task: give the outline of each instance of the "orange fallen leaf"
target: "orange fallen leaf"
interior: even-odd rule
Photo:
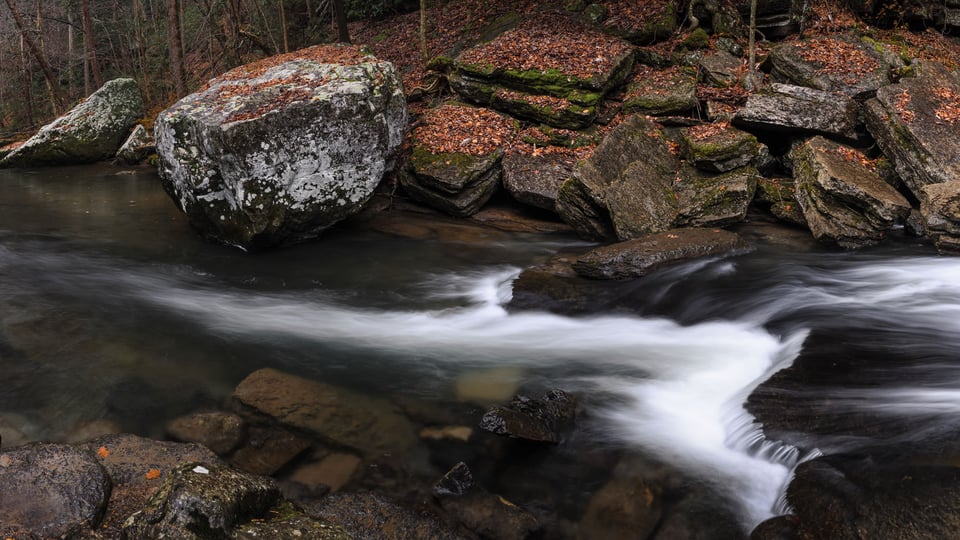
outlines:
[[[110,456],[110,452],[105,446],[101,446],[97,451],[97,455],[102,458],[106,458]]]
[[[159,478],[160,476],[160,471],[157,469],[150,469],[145,475],[146,479],[150,480]]]

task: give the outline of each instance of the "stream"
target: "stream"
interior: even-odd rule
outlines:
[[[256,255],[199,241],[162,189],[153,171],[99,166],[0,172],[0,432],[4,440],[64,440],[88,424],[108,419],[128,431],[163,438],[163,423],[188,411],[224,405],[238,382],[257,368],[270,367],[377,395],[413,397],[438,406],[463,399],[465,381],[487,378],[488,387],[510,396],[518,387],[562,388],[584,397],[588,414],[557,452],[634,451],[683,473],[729,511],[745,530],[787,509],[782,495],[793,465],[823,453],[934,444],[960,431],[960,259],[937,256],[932,247],[898,234],[882,247],[853,253],[761,243],[749,255],[684,264],[633,282],[610,285],[617,302],[577,316],[509,308],[511,284],[524,267],[543,261],[558,250],[583,243],[567,235],[514,234],[486,243],[407,239],[343,226],[317,242]],[[779,399],[837,421],[808,429],[798,420],[767,437],[744,404],[759,385],[800,358],[821,369],[799,370],[800,381]],[[571,470],[562,475],[566,488],[586,498],[602,484]],[[847,359],[831,372],[831,359]]]

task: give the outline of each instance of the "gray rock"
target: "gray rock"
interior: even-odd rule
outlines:
[[[677,216],[677,202],[672,187],[678,164],[677,159],[671,154],[662,133],[647,119],[635,114],[611,131],[589,158],[576,164],[571,178],[564,183],[558,195],[557,210],[561,217],[583,237],[596,240],[629,239],[648,233],[669,229]]]
[[[396,412],[389,401],[357,394],[331,385],[302,378],[267,368],[254,372],[241,382],[234,391],[233,399],[242,409],[264,415],[284,425],[341,446],[352,448],[369,457],[376,457],[385,453],[404,454],[418,443],[414,428],[406,418]],[[276,392],[279,387],[284,392]]]
[[[358,493],[336,493],[324,498],[316,503],[306,505],[304,509],[306,514],[328,523],[343,527],[355,540],[474,540],[475,535],[462,533],[426,512],[414,512],[384,499],[382,496],[369,492]]]
[[[681,144],[684,157],[696,167],[709,172],[726,172],[752,163],[759,157],[761,146],[754,135],[730,126],[722,126],[717,130],[714,124],[683,129]]]
[[[227,454],[238,446],[244,438],[246,426],[242,418],[234,414],[220,411],[210,411],[208,412],[197,412],[171,420],[166,426],[166,431],[172,438],[184,442],[195,442],[203,445],[220,455]]]
[[[760,92],[749,97],[746,104],[734,117],[734,123],[748,129],[761,129],[779,131],[796,131],[837,136],[848,139],[857,138],[858,114],[858,105],[852,98],[823,91],[797,86],[774,83]]]
[[[685,114],[697,107],[698,101],[696,94],[697,81],[696,75],[684,69],[674,67],[663,70],[641,67],[626,88],[622,108],[625,113],[637,113],[658,116]]]
[[[895,223],[903,221],[910,212],[910,204],[903,196],[857,159],[859,153],[821,137],[816,137],[791,152],[794,165],[794,177],[796,184],[796,197],[811,231],[818,240],[832,242],[846,248],[858,248],[878,243]]]
[[[165,537],[188,539],[227,538],[237,525],[251,521],[270,517],[268,511],[281,503],[281,493],[276,483],[271,478],[254,476],[232,470],[223,466],[195,462],[183,464],[172,470],[162,485],[150,499],[143,509],[132,514],[123,524],[123,537],[129,540],[152,539]]]
[[[956,105],[960,92],[960,75],[935,62],[924,62],[919,68],[919,74],[912,78],[903,78],[899,83],[882,88],[877,93],[876,99],[866,102],[864,113],[867,128],[885,155],[893,162],[896,172],[908,188],[918,199],[922,198],[922,188],[927,185],[960,179],[960,108]]]
[[[880,87],[891,84],[890,75],[892,70],[903,66],[903,62],[898,56],[881,52],[882,46],[863,38],[840,36],[823,36],[804,41],[786,42],[778,45],[771,51],[769,59],[772,67],[771,75],[774,80],[829,92],[840,92],[852,98],[863,100],[872,97]],[[807,54],[812,48],[834,51],[846,61],[846,69],[834,63],[827,67],[817,54]],[[836,57],[823,58],[829,60]]]
[[[545,154],[537,156],[517,153],[512,153],[505,156],[502,161],[504,185],[510,194],[519,202],[547,210],[554,211],[559,190],[564,181],[570,176],[573,166],[572,160],[561,154]]]
[[[442,508],[468,529],[477,533],[483,538],[502,540],[523,540],[540,527],[536,516],[499,496],[489,492],[474,482],[471,472],[465,463],[461,462],[456,465],[434,486],[433,491]]]
[[[700,61],[699,67],[700,75],[703,81],[713,86],[720,87],[726,87],[731,86],[737,83],[740,76],[741,60],[730,53],[722,50],[718,50],[704,56]]]
[[[960,179],[954,181],[924,186],[921,192],[921,202],[920,211],[926,231],[940,251],[956,253],[960,252]]]
[[[546,393],[539,399],[518,395],[506,406],[495,406],[484,414],[479,425],[480,429],[504,436],[538,442],[559,443],[562,439],[563,433],[571,427],[576,414],[577,405],[575,399],[562,390],[553,390]]]
[[[104,515],[111,488],[109,477],[91,453],[77,447],[51,444],[35,444],[0,453],[0,538],[53,538],[74,537],[99,524]]]
[[[698,258],[727,255],[747,250],[750,246],[735,233],[718,229],[687,228],[675,229],[648,235],[635,239],[596,248],[578,257],[572,268],[581,276],[594,279],[627,279],[641,277],[663,267]]]
[[[155,129],[161,176],[165,188],[196,229],[207,238],[249,249],[307,240],[361,209],[392,164],[394,152],[401,142],[406,123],[406,104],[399,76],[392,64],[358,54],[353,64],[327,63],[328,52],[346,49],[320,46],[297,51],[297,57],[272,66],[269,60],[239,68],[212,81],[206,90],[187,96],[159,115]]]
[[[677,196],[679,212],[675,224],[679,226],[708,227],[721,227],[744,221],[750,204],[752,202],[760,174],[752,167],[744,167],[718,175],[704,173],[684,164],[672,188]]]
[[[147,131],[141,124],[137,124],[129,136],[117,152],[116,157],[117,162],[129,165],[133,165],[138,164],[146,160],[149,155],[156,152],[156,146],[152,134]]]
[[[86,163],[113,158],[137,119],[144,114],[144,104],[136,81],[128,78],[111,80],[67,113],[44,127],[35,135],[0,161],[0,167],[21,167]]]
[[[478,156],[462,153],[449,153],[435,154],[423,149],[415,150],[408,167],[400,176],[400,182],[406,192],[414,199],[456,217],[468,217],[481,209],[497,190],[502,176],[501,160],[504,152],[499,148],[489,155]]]

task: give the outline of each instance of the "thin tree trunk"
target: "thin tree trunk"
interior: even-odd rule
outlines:
[[[279,0],[279,5],[280,23],[282,31],[283,45],[283,52],[288,54],[289,50],[288,33],[283,0]]]
[[[46,57],[46,50],[43,35],[41,4],[39,0],[37,0],[35,4],[35,28],[37,35],[37,45],[44,57]],[[49,81],[46,81],[46,86],[51,105],[55,115],[59,116],[63,111],[58,103],[52,87]]]
[[[13,0],[6,0],[6,3],[13,17],[22,41],[27,47],[40,65],[46,79],[50,87],[55,105],[55,110],[62,110],[65,104],[65,100],[59,83],[49,63],[36,44],[33,40],[26,32],[26,28],[22,17]]]
[[[349,31],[347,25],[347,21],[346,12],[343,0],[333,0],[332,2],[334,15],[336,22],[338,37],[338,41],[342,43],[350,43]]]
[[[427,47],[426,30],[427,17],[426,12],[426,8],[427,0],[420,0],[420,21],[419,36],[421,53],[424,64],[426,64],[429,60],[429,56]]]
[[[32,126],[34,122],[32,90],[32,78],[27,60],[25,43],[26,41],[25,37],[21,32],[20,41],[20,55],[21,65],[24,82],[23,86],[24,96],[23,95],[24,103],[25,117],[27,126]]]
[[[67,43],[68,47],[67,60],[68,71],[66,95],[72,95],[74,91],[74,83],[73,72],[75,56],[75,44],[73,12],[70,6],[65,6],[67,19]]]
[[[749,52],[748,57],[748,74],[747,89],[752,91],[756,89],[759,85],[756,69],[756,42],[755,44],[756,24],[757,0],[751,0],[750,9],[748,48]]]
[[[97,90],[103,85],[103,80],[97,59],[94,41],[92,22],[90,13],[88,0],[81,0],[81,13],[84,37],[85,61],[89,63],[94,84]]]
[[[179,12],[178,0],[166,0],[167,6],[167,19],[170,61],[174,91],[178,99],[186,95],[186,80],[183,57],[182,40],[180,33]]]

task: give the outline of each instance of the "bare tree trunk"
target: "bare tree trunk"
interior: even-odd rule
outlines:
[[[757,76],[756,67],[756,45],[755,41],[756,27],[756,22],[757,0],[751,0],[750,9],[748,48],[749,52],[748,57],[748,62],[747,89],[752,91],[756,89],[760,83]]]
[[[135,36],[137,52],[137,59],[142,76],[142,89],[147,103],[151,102],[150,84],[146,67],[144,44],[144,35],[142,26],[143,14],[143,7],[140,0],[134,0],[134,10]]]
[[[338,37],[338,42],[345,43],[350,43],[349,31],[347,25],[347,20],[345,6],[343,0],[333,0],[332,2],[334,15],[336,21]]]
[[[283,52],[288,54],[289,50],[288,33],[284,5],[284,0],[278,0],[279,4],[280,25],[281,25],[283,44]]]
[[[166,0],[167,8],[167,20],[170,60],[174,91],[177,98],[182,97],[186,95],[186,79],[183,56],[182,39],[180,31],[178,0]]]
[[[22,41],[27,47],[40,65],[47,82],[50,87],[55,110],[59,111],[63,109],[65,101],[60,85],[49,63],[36,44],[30,36],[26,32],[26,28],[22,17],[13,0],[6,0],[6,3],[13,17]]]
[[[32,126],[34,121],[32,90],[32,78],[27,60],[25,46],[25,37],[21,32],[20,41],[20,57],[23,77],[24,81],[23,86],[24,111],[25,115],[26,125]]]
[[[420,0],[420,22],[419,35],[421,54],[425,65],[429,60],[429,55],[427,47],[426,30],[427,16],[426,14],[427,0]]]
[[[92,20],[90,14],[88,0],[81,0],[81,13],[84,37],[84,52],[85,61],[89,63],[94,84],[97,90],[103,85],[103,80],[97,59],[92,26]]]

